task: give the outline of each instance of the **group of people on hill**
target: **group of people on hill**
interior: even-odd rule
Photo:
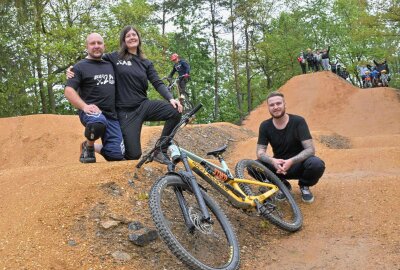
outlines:
[[[331,71],[346,80],[349,76],[349,74],[345,67],[338,62],[331,61],[329,53],[330,51],[330,45],[325,49],[318,49],[314,51],[309,48],[305,52],[302,50],[297,58],[297,60],[299,63],[303,74],[314,72],[323,71]]]
[[[330,50],[330,45],[328,48],[320,50],[320,49],[315,50],[315,52],[309,48],[305,52],[302,50],[299,55],[297,59],[300,65],[303,74],[314,72],[323,71],[331,71],[346,80],[349,76],[349,74],[345,67],[337,61],[335,62],[331,61],[329,54]]]
[[[172,130],[180,121],[183,108],[179,100],[175,99],[159,77],[151,61],[146,58],[141,47],[141,39],[138,31],[131,26],[125,26],[120,33],[120,50],[112,53],[104,53],[105,47],[102,36],[97,33],[92,33],[87,36],[86,43],[87,57],[77,63],[67,71],[67,81],[64,94],[73,106],[78,109],[79,117],[81,122],[85,128],[84,133],[86,139],[81,145],[80,162],[85,163],[96,163],[95,151],[100,154],[108,161],[129,160],[138,160],[142,154],[140,137],[143,121],[166,121],[160,137],[168,136]],[[315,150],[311,135],[306,122],[302,117],[286,113],[286,106],[283,94],[278,92],[273,92],[267,97],[268,107],[271,117],[260,125],[257,147],[257,161],[265,165],[278,175],[287,186],[291,189],[288,179],[298,179],[302,200],[307,203],[314,202],[314,197],[309,188],[318,182],[325,169],[325,163],[315,155]],[[173,54],[170,59],[174,64],[170,77],[177,71],[183,79],[188,79],[188,70],[186,64],[179,58],[177,54]],[[166,148],[154,153],[153,159],[163,164],[171,163]],[[165,100],[149,100],[147,95],[149,81]],[[269,156],[266,150],[269,144],[273,147],[274,156]],[[95,144],[97,139],[101,139],[102,144]]]
[[[358,72],[361,78],[362,82],[362,87],[365,88],[377,87],[381,86],[386,87],[388,86],[390,79],[390,73],[388,65],[386,60],[382,61],[383,62],[378,62],[375,60],[373,60],[374,65],[369,65],[369,64],[358,66]]]
[[[330,46],[328,46],[328,48],[320,50],[320,49],[315,50],[315,53],[312,49],[308,48],[305,53],[302,49],[297,59],[299,63],[302,70],[302,74],[306,74],[308,70],[308,72],[316,72],[322,70],[329,70],[330,68],[329,57]]]
[[[329,55],[330,49],[329,45],[328,48],[323,50],[318,49],[314,51],[312,49],[308,48],[305,52],[302,50],[297,58],[297,60],[299,63],[303,74],[314,72],[323,71],[327,71],[329,70],[336,74],[345,80],[349,79],[349,73],[344,65],[340,64],[338,60],[332,62]],[[390,80],[389,68],[388,67],[386,59],[385,61],[379,63],[374,60],[374,65],[363,65],[358,67],[358,73],[360,74],[362,81],[362,87],[365,88],[382,86],[387,87]]]

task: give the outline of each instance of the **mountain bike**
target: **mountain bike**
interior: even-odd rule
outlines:
[[[198,156],[183,148],[173,139],[177,131],[188,123],[193,115],[201,108],[201,103],[191,111],[183,116],[181,121],[175,128],[168,137],[158,140],[155,145],[137,164],[135,168],[140,168],[143,164],[153,161],[153,152],[168,143],[171,163],[167,165],[168,173],[156,181],[152,187],[149,196],[149,203],[152,217],[161,237],[175,256],[192,269],[237,269],[240,260],[238,243],[232,227],[221,209],[207,193],[206,189],[197,182],[195,174],[201,178],[217,191],[227,198],[232,205],[237,208],[256,211],[257,213],[282,229],[293,232],[301,228],[303,219],[301,212],[289,190],[281,180],[265,166],[253,160],[240,160],[235,167],[236,178],[232,175],[222,155],[227,149],[227,145],[206,153],[219,159],[220,166]],[[177,164],[183,164],[183,169],[176,172]]]
[[[167,88],[169,92],[171,92],[175,97],[177,96],[181,104],[184,108],[185,112],[189,111],[193,109],[193,105],[190,100],[189,96],[187,92],[183,91],[179,85],[179,80],[183,78],[183,76],[177,76],[176,78],[172,79],[173,78],[164,77],[161,79],[168,82]],[[177,93],[174,94],[174,89],[176,88]]]

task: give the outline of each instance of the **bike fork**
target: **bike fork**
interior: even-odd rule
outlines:
[[[182,161],[188,174],[190,183],[189,183],[195,196],[202,214],[202,221],[204,221],[210,224],[212,223],[210,215],[207,208],[203,197],[201,193],[200,188],[192,171],[189,165],[186,154],[185,153],[181,153]]]
[[[186,201],[183,195],[182,190],[181,188],[175,187],[174,190],[176,196],[180,207],[185,221],[186,226],[191,234],[192,232],[193,234],[195,227],[195,226],[191,220],[190,217]]]

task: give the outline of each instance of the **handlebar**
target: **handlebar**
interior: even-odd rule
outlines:
[[[157,141],[155,145],[147,154],[142,157],[136,166],[136,168],[140,168],[144,163],[147,163],[152,161],[152,155],[156,149],[168,143],[173,139],[179,128],[183,127],[184,126],[189,122],[191,118],[196,112],[200,110],[200,109],[203,105],[200,103],[194,108],[190,111],[184,115],[182,117],[180,121],[171,132],[171,134],[162,138],[161,138]]]

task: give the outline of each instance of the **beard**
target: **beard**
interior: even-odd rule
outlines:
[[[271,112],[270,110],[270,116],[271,114],[272,118],[276,119],[280,119],[282,117],[286,114],[285,109],[284,107],[281,111]]]
[[[93,59],[101,59],[103,54],[103,52],[101,51],[95,51],[91,52],[88,52],[88,55]]]

